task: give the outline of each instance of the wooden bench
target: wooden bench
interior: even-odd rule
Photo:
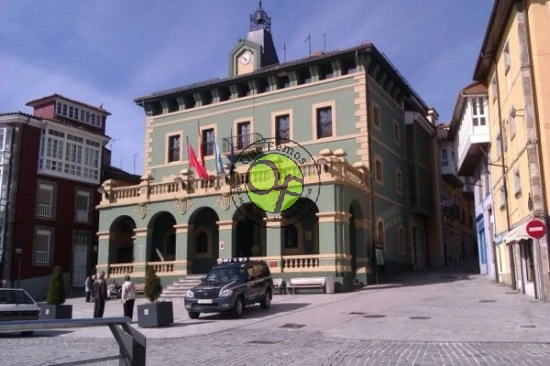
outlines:
[[[310,278],[291,278],[289,282],[286,286],[290,293],[297,294],[299,293],[299,289],[306,288],[310,289],[321,288],[323,289],[323,293],[326,293],[326,289],[327,277],[312,277]]]
[[[142,294],[144,293],[145,285],[146,284],[135,284],[136,293],[138,294]]]
[[[103,362],[113,360],[119,360],[119,365],[140,366],[146,366],[146,337],[141,333],[130,325],[131,319],[126,317],[108,317],[106,318],[84,318],[62,319],[32,320],[20,320],[0,322],[0,332],[32,332],[41,330],[52,329],[84,328],[98,326],[108,326],[118,344],[119,351],[118,355],[98,357],[91,359],[73,361],[55,364],[47,363],[52,366],[63,366],[78,365]]]
[[[278,291],[279,294],[286,294],[286,283],[283,279],[279,278],[275,279],[273,279],[273,286],[274,290]]]

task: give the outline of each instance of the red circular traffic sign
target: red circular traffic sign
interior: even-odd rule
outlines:
[[[527,234],[533,238],[538,239],[542,238],[546,233],[546,229],[545,225],[542,221],[534,219],[535,220],[532,220],[527,224],[526,229]]]

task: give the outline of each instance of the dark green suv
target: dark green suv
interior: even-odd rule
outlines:
[[[239,258],[237,259],[226,259],[211,268],[207,276],[202,279],[201,283],[187,292],[185,299],[185,307],[191,319],[197,319],[201,313],[209,313],[218,312],[227,313],[236,318],[242,317],[245,307],[259,302],[262,309],[268,309],[271,303],[273,288],[273,282],[269,268],[265,261],[250,261],[246,259]]]

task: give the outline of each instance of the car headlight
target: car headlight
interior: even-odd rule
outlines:
[[[226,290],[221,290],[219,293],[219,297],[228,297],[232,295],[233,291],[234,290],[228,289],[224,289]]]
[[[194,294],[193,291],[189,290],[188,290],[185,296],[187,298],[194,298]]]

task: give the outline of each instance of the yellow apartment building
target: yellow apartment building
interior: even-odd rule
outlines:
[[[550,301],[549,234],[534,240],[527,232],[527,224],[533,220],[539,220],[548,228],[549,221],[550,191],[550,0],[495,0],[474,74],[474,79],[486,85],[488,89],[488,103],[490,118],[490,162],[494,204],[498,270],[499,280],[528,295],[546,301]]]

